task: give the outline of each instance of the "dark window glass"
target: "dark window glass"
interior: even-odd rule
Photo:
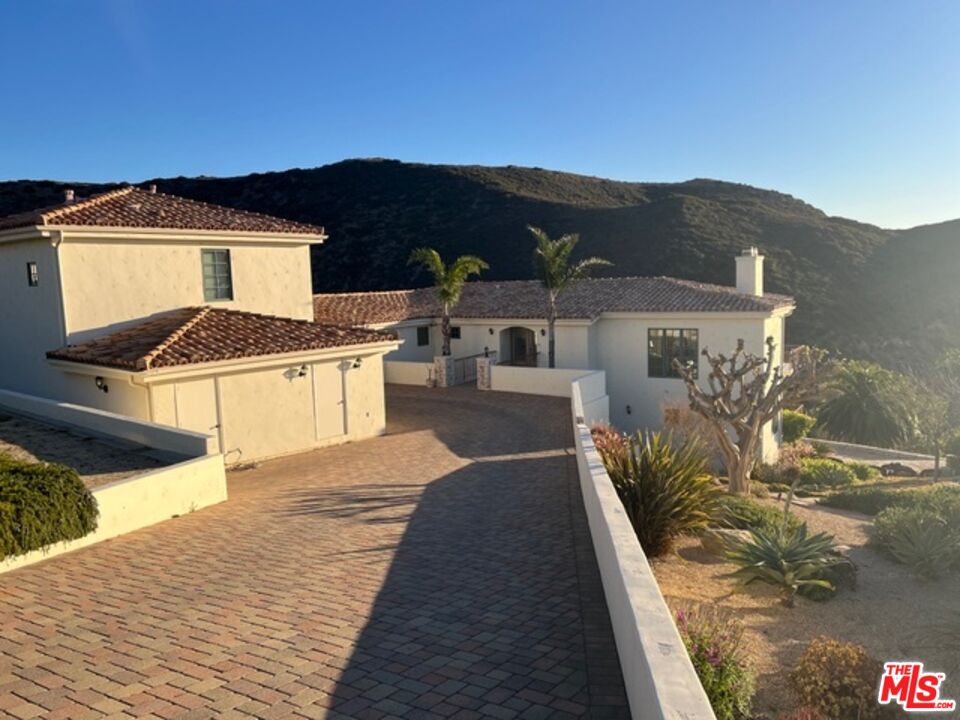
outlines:
[[[228,300],[233,300],[231,265],[229,250],[212,250],[202,249],[203,286],[205,301]]]
[[[452,326],[450,329],[450,335],[451,339],[461,339],[461,328],[458,326]]]
[[[28,285],[31,287],[35,287],[39,285],[39,279],[38,266],[36,262],[32,261],[27,262],[27,269]]]
[[[682,364],[694,367],[694,374],[696,378],[698,366],[698,329],[648,329],[648,376],[656,378],[675,378],[680,376],[673,366],[673,360],[678,359]]]
[[[430,341],[430,337],[429,326],[418,326],[417,329],[417,346],[424,346],[429,345]]]

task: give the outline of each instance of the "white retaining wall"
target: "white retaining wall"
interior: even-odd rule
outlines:
[[[122,439],[155,449],[187,457],[196,457],[216,452],[216,438],[213,436],[140,420],[106,411],[6,390],[0,390],[0,409],[5,408],[15,413],[31,417],[48,424],[73,427],[85,430],[97,435]]]
[[[148,526],[227,500],[227,488],[222,454],[210,454],[96,488],[92,491],[100,512],[97,530],[80,539],[56,544],[50,547],[0,561],[0,573],[22,567]]]
[[[434,362],[398,361],[385,360],[383,364],[384,370],[384,383],[425,386],[434,375]]]
[[[558,369],[521,367],[491,364],[489,368],[490,390],[571,398],[572,389],[575,383],[580,394],[579,404],[580,410],[578,415],[589,425],[599,422],[607,422],[609,417],[609,398],[606,393],[606,377],[604,371],[580,369]]]
[[[584,396],[595,395],[597,378],[587,377],[572,382],[569,392],[574,423],[575,445],[581,488],[595,553],[600,572],[632,715],[637,720],[715,720],[715,716],[686,651],[670,610],[665,602],[630,522],[594,445],[588,424],[584,420]],[[606,421],[606,415],[593,421]]]

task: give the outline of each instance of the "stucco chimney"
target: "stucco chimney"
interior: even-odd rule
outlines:
[[[736,258],[736,287],[738,292],[758,296],[763,296],[763,266],[764,256],[760,255],[757,247],[751,247]]]
[[[75,200],[75,193],[73,189],[64,189],[64,201],[67,203],[73,203]]]
[[[150,194],[156,194],[157,190],[157,185],[155,184],[150,184],[148,189]]]

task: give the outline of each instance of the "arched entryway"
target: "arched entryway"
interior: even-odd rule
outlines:
[[[500,363],[517,366],[526,366],[533,367],[537,366],[537,350],[534,330],[523,327],[511,327],[500,331]]]

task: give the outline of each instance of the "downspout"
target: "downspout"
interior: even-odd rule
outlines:
[[[51,245],[54,251],[54,264],[55,279],[58,296],[56,304],[61,341],[60,342],[61,347],[67,345],[67,333],[66,320],[65,299],[60,262],[60,254],[59,249],[65,238],[65,233],[61,230],[57,230],[51,236]]]

